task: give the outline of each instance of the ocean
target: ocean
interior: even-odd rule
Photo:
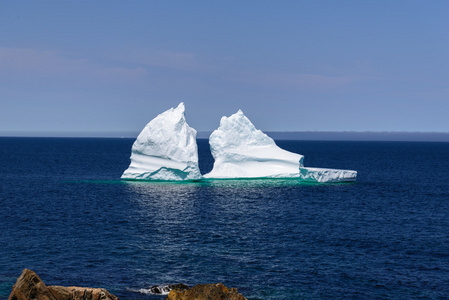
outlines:
[[[120,176],[128,166],[133,139],[95,138],[4,138],[0,139],[0,299],[7,299],[13,285],[24,268],[34,270],[47,285],[104,287],[122,299],[165,299],[145,292],[152,285],[183,282],[189,285],[221,282],[230,287],[236,287],[247,299],[449,299],[449,143],[421,142],[276,141],[284,149],[305,155],[304,166],[349,169],[359,171],[356,183],[332,184],[306,184],[293,180],[226,180],[179,183],[121,181]],[[198,140],[201,171],[206,174],[212,167],[213,163],[206,140]]]

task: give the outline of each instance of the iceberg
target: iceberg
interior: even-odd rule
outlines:
[[[212,132],[210,136],[209,141],[211,152],[215,160],[212,171],[204,176],[204,178],[273,178],[299,177],[299,169],[302,165],[303,156],[298,154],[287,151],[280,148],[276,145],[273,139],[269,137],[260,130],[256,129],[249,119],[240,110],[229,117],[222,117],[219,128]]]
[[[260,130],[256,129],[249,119],[240,110],[229,117],[222,117],[219,128],[212,132],[210,136],[209,141],[211,152],[215,160],[212,171],[204,176],[204,178],[217,179],[248,178],[297,178],[301,181],[308,182],[328,183],[335,182],[348,182],[356,180],[357,172],[350,170],[327,169],[321,168],[307,168],[303,166],[304,156],[284,150],[277,146],[272,138],[269,137]]]
[[[129,167],[126,169],[121,177],[122,179],[151,180],[196,180],[202,178],[198,165],[198,151],[196,141],[196,130],[192,128],[186,123],[185,116],[185,104],[181,102],[176,108],[172,108],[160,114],[155,118],[149,122],[138,136],[132,147]]]
[[[172,108],[160,114],[148,123],[137,138],[132,147],[129,167],[124,172],[121,178],[128,180],[164,180],[171,181],[209,179],[269,178],[296,178],[301,181],[325,183],[330,182],[343,182],[356,181],[357,171],[303,167],[304,156],[299,154],[287,151],[277,146],[274,140],[256,128],[241,110],[229,117],[222,117],[218,128],[210,134],[209,142],[212,155],[215,161],[211,172],[202,176],[199,169],[198,160],[198,150],[196,140],[197,132],[186,123],[185,116],[185,105],[181,102],[176,108]]]

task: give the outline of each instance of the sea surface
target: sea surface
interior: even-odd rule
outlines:
[[[221,282],[230,287],[235,287],[249,299],[449,299],[449,143],[385,142],[277,141],[278,146],[305,155],[304,166],[350,169],[358,171],[358,182],[342,184],[304,184],[294,180],[225,180],[182,183],[121,181],[120,176],[128,166],[133,139],[59,138],[0,138],[0,299],[7,299],[13,285],[24,268],[34,270],[47,285],[67,285],[103,287],[123,299],[164,299],[144,292],[152,285],[183,282],[189,285]],[[204,174],[212,168],[213,160],[210,154],[207,140],[199,140],[200,166]]]

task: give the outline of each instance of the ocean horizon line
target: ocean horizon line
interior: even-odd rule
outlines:
[[[317,141],[400,141],[445,142],[449,142],[449,132],[423,132],[401,131],[263,131],[269,136],[275,140],[294,140]],[[63,131],[59,132],[55,131],[0,131],[0,137],[30,137],[78,138],[136,138],[140,132],[134,131],[113,132],[93,131],[72,131],[74,132]],[[208,131],[198,131],[197,139],[208,139],[211,133]]]

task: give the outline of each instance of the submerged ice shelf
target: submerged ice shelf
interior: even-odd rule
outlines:
[[[212,133],[209,140],[211,152],[215,160],[212,171],[202,177],[198,167],[198,151],[196,141],[196,131],[185,122],[185,109],[184,104],[180,103],[177,108],[172,108],[161,114],[147,124],[137,138],[132,147],[130,167],[122,174],[122,179],[141,180],[198,180],[203,178],[212,179],[269,178],[297,178],[301,181],[323,183],[356,181],[357,171],[303,167],[303,155],[287,151],[277,146],[274,140],[256,128],[241,110],[229,117],[222,117],[219,128]]]
[[[321,168],[311,168],[301,167],[299,170],[299,177],[302,181],[311,182],[327,183],[340,182],[350,182],[355,181],[357,176],[357,172],[352,170],[331,169]]]

